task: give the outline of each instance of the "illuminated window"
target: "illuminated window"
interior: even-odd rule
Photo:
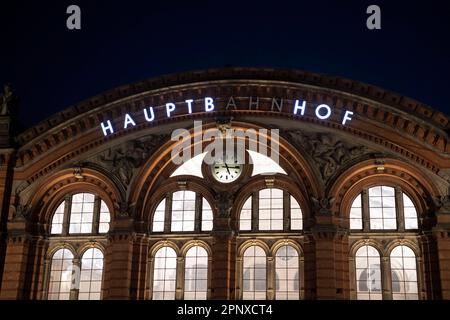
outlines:
[[[391,187],[380,186],[369,189],[369,204],[370,224],[370,228],[374,230],[394,230],[397,228],[395,194],[395,189]]]
[[[382,288],[381,275],[380,256],[377,250],[371,246],[362,246],[356,253],[355,261],[356,271],[357,295],[358,300],[382,300]]]
[[[349,216],[350,222],[350,228],[353,230],[361,230],[367,227],[371,230],[396,230],[400,228],[397,224],[398,219],[403,218],[404,224],[404,230],[414,230],[418,229],[418,214],[415,206],[409,196],[402,192],[397,192],[393,187],[383,186],[377,186],[367,190],[367,193],[363,193],[357,196],[353,202],[351,207]],[[369,226],[364,226],[365,220],[363,219],[364,215],[369,220]]]
[[[250,231],[252,228],[252,197],[249,197],[241,210],[240,217],[240,230],[243,231]]]
[[[391,253],[391,270],[392,286],[393,300],[418,300],[418,286],[416,262],[416,257],[414,252],[407,246],[397,246]]]
[[[248,198],[241,209],[240,213],[239,226],[239,231],[290,231],[303,229],[303,216],[301,208],[297,200],[287,192],[280,189],[272,188],[261,190]],[[285,212],[290,217],[290,223],[286,222],[286,217]],[[253,196],[257,196],[257,202],[253,201]],[[254,216],[258,217],[255,224],[253,220]]]
[[[213,227],[213,212],[211,207],[208,201],[204,198],[203,197],[202,206],[202,228],[201,226],[202,231],[212,231]]]
[[[57,208],[53,215],[51,227],[51,235],[59,235],[68,234],[73,235],[105,233],[109,232],[110,218],[110,213],[106,203],[97,196],[87,193],[80,193],[72,196],[68,196]],[[67,219],[64,218],[67,213],[68,215]]]
[[[101,291],[103,271],[103,253],[98,249],[94,248],[86,251],[83,256],[81,262],[81,271],[79,293],[79,300],[101,300]]]
[[[72,285],[73,259],[74,257],[71,251],[67,249],[61,249],[54,254],[52,259],[51,266],[49,286],[48,295],[48,300],[70,300],[70,296]]]
[[[176,252],[172,248],[168,247],[162,247],[156,254],[154,260],[153,294],[153,300],[175,300],[176,284],[177,258]]]
[[[65,207],[65,203],[62,203],[57,209],[53,217],[51,228],[51,234],[61,234],[63,231],[64,213]]]
[[[187,300],[207,300],[208,284],[208,255],[207,251],[203,247],[195,246],[188,251],[186,255],[185,262],[185,276],[184,299]]]
[[[360,230],[363,228],[362,211],[362,199],[361,195],[358,195],[358,196],[354,201],[350,211],[350,228],[354,230]]]
[[[176,191],[162,200],[158,205],[153,215],[152,232],[201,232],[212,231],[213,227],[213,211],[209,202],[198,194],[192,191],[182,190],[184,191]],[[165,220],[171,221],[170,226],[170,230],[165,230]]]
[[[405,194],[403,192],[403,205],[404,209],[405,227],[406,230],[414,229],[418,229],[418,218],[416,209],[413,203],[409,197]]]
[[[266,255],[264,251],[261,247],[257,246],[252,246],[245,251],[243,261],[243,300],[266,300]]]
[[[299,259],[297,251],[291,246],[284,246],[277,250],[276,257],[276,300],[299,300]]]

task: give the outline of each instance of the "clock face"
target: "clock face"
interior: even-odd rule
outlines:
[[[218,181],[222,183],[231,183],[237,180],[240,176],[242,172],[243,165],[235,163],[229,162],[231,163],[223,162],[216,162],[212,167],[212,171],[214,178]]]

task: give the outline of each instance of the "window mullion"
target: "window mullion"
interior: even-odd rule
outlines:
[[[362,205],[362,211],[363,227],[363,231],[365,232],[369,232],[370,230],[370,217],[369,198],[369,193],[367,189],[364,189],[362,192],[362,199],[361,197]]]
[[[283,230],[286,231],[290,231],[291,227],[291,212],[290,196],[289,192],[285,191],[283,193]]]
[[[171,193],[167,195],[166,200],[165,212],[164,225],[164,232],[166,233],[170,233],[171,231],[171,227],[172,221],[171,223],[172,211],[172,204],[173,194]]]
[[[201,232],[202,218],[202,197],[200,194],[196,193],[195,204],[194,231],[198,233]]]
[[[397,230],[404,233],[405,229],[404,208],[403,198],[403,194],[401,189],[397,187],[396,189],[395,187],[395,198],[396,210],[397,226]]]
[[[100,197],[96,196],[95,195],[94,206],[92,229],[92,233],[94,234],[98,234],[99,232],[100,211],[101,207],[101,201]]]
[[[259,192],[254,192],[252,195],[252,217],[251,230],[255,232],[259,230]]]
[[[71,209],[72,201],[72,196],[67,196],[65,199],[64,213],[63,222],[63,227],[62,234],[63,236],[67,236],[69,234],[70,220]]]

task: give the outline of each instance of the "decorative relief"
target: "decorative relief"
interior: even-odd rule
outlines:
[[[114,204],[115,208],[117,211],[117,216],[120,218],[127,218],[132,216],[133,214],[134,206],[129,204],[130,203],[126,202],[122,201],[123,202],[116,203]]]
[[[437,209],[437,213],[440,214],[450,214],[450,195],[448,195],[446,196],[438,197],[434,198],[434,201]]]
[[[115,147],[108,150],[96,157],[95,162],[99,163],[106,168],[106,169],[114,174],[127,186],[129,185],[136,170],[141,167],[148,158],[153,154],[156,149],[162,145],[164,141],[168,139],[168,135],[157,136],[153,135],[143,139],[131,141],[125,143],[118,147]]]
[[[327,180],[332,176],[347,163],[352,160],[365,154],[368,150],[368,148],[364,146],[355,146],[341,140],[337,137],[331,134],[325,133],[309,133],[299,130],[293,130],[285,132],[289,140],[309,154],[320,171],[323,180]]]
[[[13,213],[13,220],[14,222],[21,221],[26,221],[29,216],[31,212],[31,207],[28,205],[17,204],[16,206],[12,205]]]
[[[336,199],[332,198],[323,198],[317,199],[313,197],[312,196],[312,201],[314,209],[314,210],[318,215],[331,216],[333,215],[331,208]]]
[[[230,193],[225,191],[226,192],[221,192],[216,195],[215,198],[216,207],[220,217],[230,217],[231,213],[231,211],[234,201],[233,197]]]

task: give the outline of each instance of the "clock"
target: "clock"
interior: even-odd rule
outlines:
[[[214,163],[211,167],[212,173],[214,178],[218,181],[222,183],[231,183],[235,181],[240,177],[242,173],[243,165],[236,162],[225,162],[221,161]]]

